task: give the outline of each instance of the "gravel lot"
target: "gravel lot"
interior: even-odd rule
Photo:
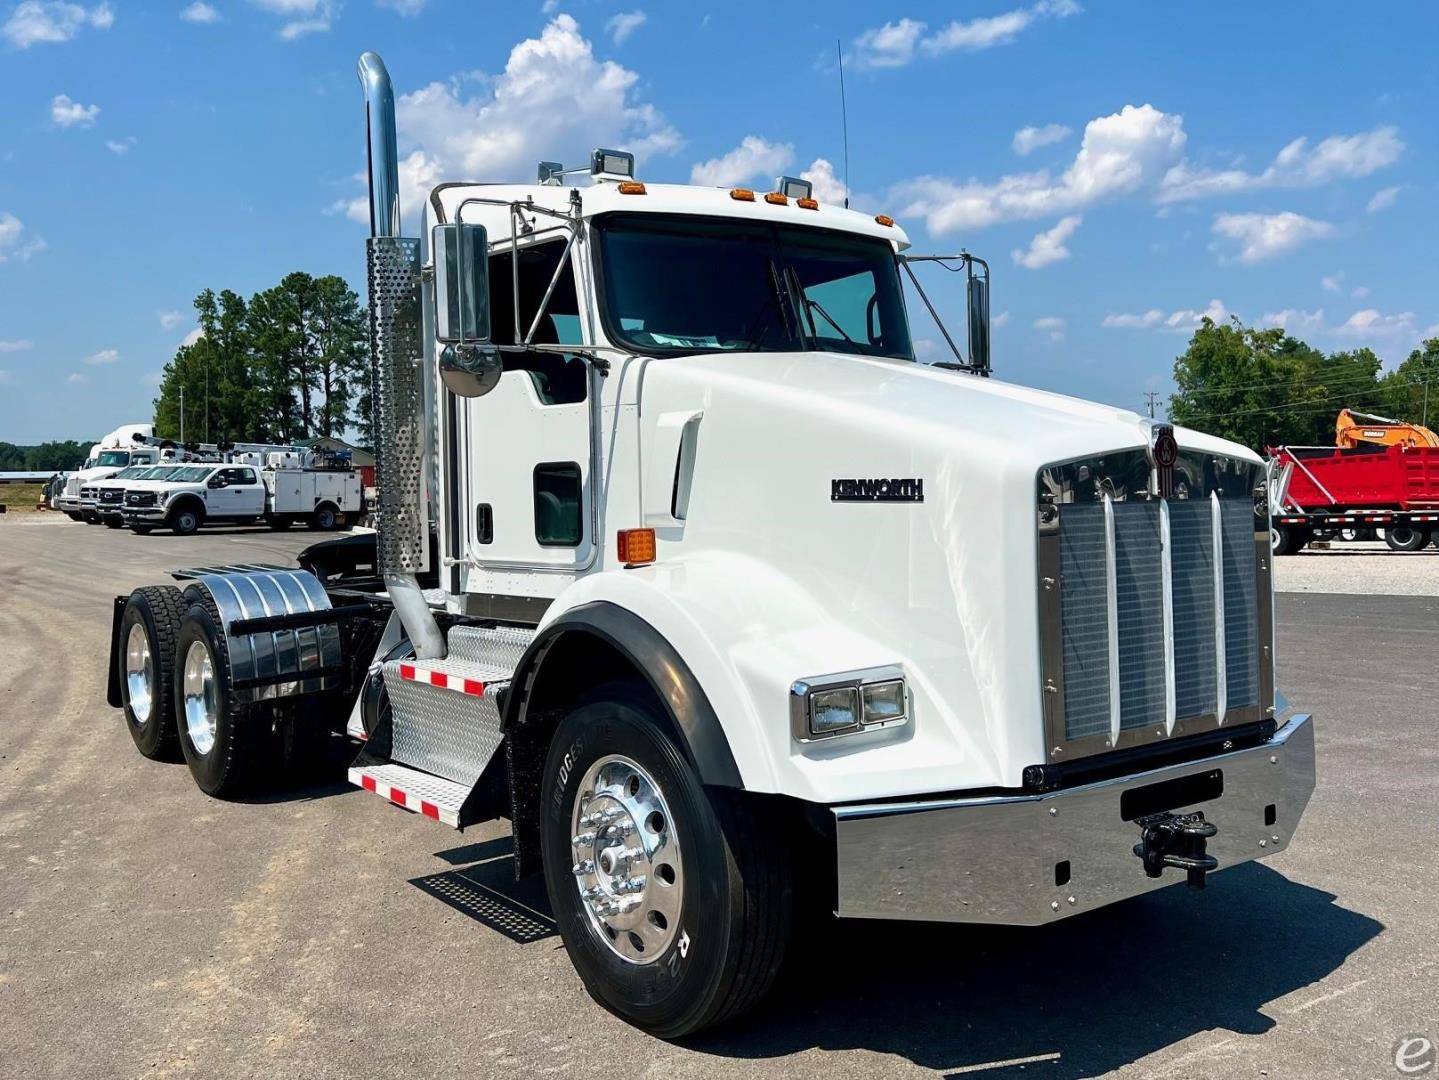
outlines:
[[[1035,931],[856,922],[827,926],[755,1016],[683,1047],[658,1042],[616,1021],[586,998],[553,932],[541,889],[513,885],[505,827],[491,824],[459,836],[339,783],[344,750],[337,744],[335,773],[313,788],[242,803],[213,802],[197,791],[184,767],[142,760],[103,695],[110,599],[179,565],[226,560],[287,560],[313,536],[209,530],[194,538],[137,537],[42,516],[0,522],[0,1077],[269,1077],[618,1075],[655,1078],[936,1076],[1389,1077],[1400,1037],[1419,1032],[1439,1042],[1439,815],[1439,765],[1431,691],[1439,602],[1419,596],[1284,595],[1279,602],[1281,689],[1318,714],[1320,787],[1291,848],[1272,860],[1219,874],[1202,895],[1175,888]],[[1306,554],[1279,562],[1285,588],[1354,582],[1366,556]],[[1384,556],[1387,563],[1435,566],[1431,556]]]
[[[1394,553],[1382,542],[1338,542],[1325,547],[1308,546],[1298,554],[1276,559],[1276,589],[1285,592],[1325,593],[1360,595],[1439,596],[1439,550],[1432,546],[1418,552]]]

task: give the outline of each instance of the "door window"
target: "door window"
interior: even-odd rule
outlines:
[[[558,239],[521,251],[519,265],[519,307],[521,324],[517,334],[514,320],[513,281],[514,273],[509,252],[490,256],[490,270],[493,342],[506,345],[525,338],[565,252],[565,241]],[[587,395],[587,367],[580,357],[562,353],[536,352],[506,359],[506,370],[525,370],[542,405],[572,404],[584,401]],[[533,344],[580,344],[583,340],[572,263],[567,259],[534,334]]]
[[[540,545],[548,547],[577,547],[582,539],[582,479],[579,464],[572,462],[562,463],[542,463],[534,469],[534,509],[536,538]]]

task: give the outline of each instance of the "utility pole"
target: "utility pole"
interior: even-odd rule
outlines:
[[[182,447],[185,441],[185,415],[184,386],[180,386],[180,436],[179,440]]]
[[[1156,405],[1159,394],[1155,391],[1146,391],[1145,395],[1147,399],[1148,415],[1150,419],[1154,419],[1156,414]]]

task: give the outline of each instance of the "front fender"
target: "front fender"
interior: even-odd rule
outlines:
[[[998,771],[992,746],[977,741],[932,689],[926,673],[894,646],[868,637],[862,616],[832,608],[768,564],[730,552],[709,552],[647,566],[588,575],[566,590],[548,610],[539,635],[592,605],[606,605],[632,614],[666,642],[692,679],[722,733],[744,789],[784,794],[816,802],[832,802],[993,785]],[[907,672],[917,716],[910,725],[815,743],[796,743],[789,727],[789,690],[798,679],[897,663]]]

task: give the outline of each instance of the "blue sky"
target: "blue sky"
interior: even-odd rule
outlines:
[[[539,158],[579,163],[594,144],[635,148],[642,179],[757,184],[781,171],[812,173],[822,197],[837,198],[843,178],[835,42],[844,44],[850,115],[850,182],[856,207],[896,215],[922,250],[972,249],[994,266],[994,366],[1001,377],[1140,409],[1146,389],[1168,390],[1171,366],[1200,312],[1276,322],[1325,349],[1369,344],[1392,364],[1439,325],[1436,224],[1434,5],[1032,2],[777,5],[661,4],[645,0],[491,4],[443,0],[241,0],[82,3],[0,0],[0,439],[17,442],[92,435],[149,416],[159,370],[194,326],[191,297],[206,286],[252,293],[293,269],[342,274],[362,288],[362,116],[353,61],[367,47],[382,52],[397,84],[408,199],[439,179],[529,179]],[[961,300],[946,281],[941,307],[958,315]],[[916,313],[917,338],[938,338]]]

